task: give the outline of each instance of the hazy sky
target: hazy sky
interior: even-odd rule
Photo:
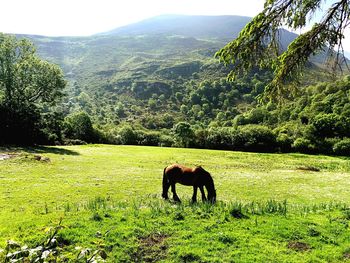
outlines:
[[[154,16],[164,14],[222,15],[234,15],[253,16],[263,9],[263,0],[246,0],[242,1],[232,0],[121,0],[18,0],[1,0],[0,32],[11,33],[22,33],[46,35],[50,36],[71,35],[89,35],[110,30],[120,26],[135,22]]]
[[[232,15],[253,16],[263,9],[264,0],[157,0],[2,0],[0,5],[1,7],[0,20],[0,32],[11,33],[36,34],[51,36],[85,36],[108,31],[117,27],[136,22],[154,16],[164,14],[212,15]],[[350,31],[343,47],[350,52]],[[327,0],[329,4],[336,0]]]

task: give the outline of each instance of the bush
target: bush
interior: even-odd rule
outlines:
[[[231,150],[234,148],[232,139],[235,135],[237,132],[237,130],[233,128],[212,128],[206,131],[208,131],[206,138],[202,138],[206,141],[202,142],[202,147],[207,148],[216,149]]]
[[[124,125],[118,132],[118,133],[120,137],[121,144],[128,145],[137,145],[138,143],[138,137],[136,132],[131,126],[127,125]]]
[[[41,117],[40,130],[39,137],[37,143],[41,144],[58,145],[62,143],[62,132],[63,118],[64,120],[63,114],[56,112],[48,112],[44,113],[41,113]]]
[[[143,131],[141,130],[136,132],[138,132],[138,144],[148,146],[158,146],[160,143],[160,136],[159,132],[151,131]]]
[[[293,141],[290,135],[289,135],[285,133],[279,133],[277,136],[276,140],[277,144],[278,147],[281,152],[287,152],[291,151]]]
[[[338,155],[350,156],[350,138],[346,138],[334,144],[333,149],[334,153]]]
[[[160,137],[160,146],[165,147],[170,147],[174,144],[174,140],[173,137],[169,136],[170,135],[161,134]]]
[[[315,135],[319,137],[333,137],[337,135],[342,129],[342,123],[339,116],[333,113],[331,114],[320,114],[315,117],[312,123],[312,124],[315,129]]]
[[[319,153],[328,154],[333,154],[334,151],[333,150],[334,145],[340,141],[340,139],[338,138],[326,138],[322,140],[322,139],[317,140],[315,144],[316,147],[316,151]]]
[[[311,153],[315,151],[315,147],[309,139],[303,138],[298,138],[293,142],[292,149],[295,151],[303,153]]]
[[[238,148],[242,147],[242,150],[261,152],[271,152],[276,150],[276,137],[270,128],[266,126],[258,125],[247,125],[239,128],[239,132],[233,139],[233,143],[234,147],[238,147]]]
[[[102,143],[119,145],[122,144],[121,137],[118,132],[119,132],[118,128],[117,127],[113,125],[114,126],[108,125],[107,125],[97,128],[97,130],[100,135],[100,139],[102,142]]]
[[[76,139],[88,142],[94,142],[96,138],[95,139],[95,134],[90,117],[87,113],[86,113],[82,111],[80,112],[76,112],[69,115],[65,118],[64,123],[64,134],[66,138],[71,139]]]
[[[266,126],[258,125],[248,125],[244,126],[240,126],[238,129],[232,127],[220,128],[212,128],[207,130],[206,139],[202,146],[206,148],[228,150],[238,150],[249,151],[266,152],[270,152],[275,151],[277,147],[276,138],[274,134],[271,129]]]

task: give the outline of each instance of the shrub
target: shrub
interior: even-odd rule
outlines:
[[[127,125],[124,125],[118,132],[118,133],[120,137],[121,144],[128,145],[136,145],[138,137],[136,132],[131,126]]]
[[[213,149],[222,149],[226,150],[233,149],[233,144],[232,139],[237,132],[237,130],[233,128],[212,128],[208,130],[208,133],[206,137],[206,141],[202,144],[206,147]]]
[[[331,114],[320,114],[315,117],[312,123],[312,124],[315,129],[315,135],[319,137],[333,137],[337,135],[341,129],[342,124],[339,116],[333,113]]]
[[[270,128],[266,126],[258,125],[247,125],[239,128],[239,133],[233,138],[233,142],[234,146],[243,147],[243,150],[262,152],[270,152],[276,150],[276,137]]]
[[[333,149],[334,153],[338,155],[350,156],[350,138],[346,138],[334,144]]]
[[[158,146],[160,143],[160,136],[159,132],[151,131],[140,131],[142,130],[138,131],[138,141],[140,145],[153,146]]]
[[[64,123],[64,134],[66,138],[72,139],[76,139],[88,142],[93,142],[95,138],[94,130],[92,124],[90,117],[87,113],[86,113],[82,111],[80,112],[76,112],[69,115],[65,118]]]
[[[121,136],[119,135],[119,131],[117,127],[113,126],[106,125],[99,128],[98,131],[100,134],[101,141],[104,143],[110,144],[114,144],[118,145],[122,144]]]
[[[62,143],[62,129],[63,121],[64,117],[62,113],[54,112],[48,112],[46,113],[41,113],[41,116],[40,131],[38,134],[39,137],[37,143],[42,144],[58,145]]]
[[[293,143],[292,147],[295,151],[303,153],[309,153],[314,152],[315,148],[315,147],[310,140],[302,137],[303,138],[297,138]]]
[[[205,146],[206,147],[214,149],[235,150],[257,151],[260,152],[270,152],[275,150],[277,145],[276,142],[276,137],[273,133],[270,128],[260,125],[245,125],[247,126],[242,126],[237,129],[232,127],[220,128],[212,128],[207,131],[207,135],[206,139]]]
[[[319,153],[328,154],[333,154],[334,151],[333,150],[334,145],[340,141],[340,139],[338,138],[326,138],[322,140],[322,139],[317,140],[315,144],[316,147],[316,151]]]
[[[290,135],[289,135],[285,133],[279,133],[276,138],[277,145],[280,151],[283,152],[289,152],[291,150],[293,141]]]
[[[174,144],[174,140],[171,136],[163,134],[161,134],[160,137],[160,146],[165,147],[170,147]]]

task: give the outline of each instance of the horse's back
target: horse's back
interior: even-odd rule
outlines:
[[[169,173],[179,173],[183,174],[184,173],[188,173],[193,172],[193,168],[191,168],[178,164],[174,164],[167,166],[164,171],[164,172],[168,174]]]
[[[168,180],[175,182],[177,182],[184,185],[194,185],[198,183],[198,179],[201,175],[201,169],[203,169],[198,167],[192,168],[188,167],[178,164],[172,164],[165,168],[164,173]]]

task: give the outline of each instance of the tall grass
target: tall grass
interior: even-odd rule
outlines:
[[[200,213],[209,215],[218,214],[231,214],[234,210],[246,215],[264,215],[273,214],[285,216],[289,214],[303,214],[305,215],[319,212],[320,211],[333,211],[338,210],[345,211],[349,211],[350,207],[347,203],[335,202],[308,204],[301,205],[301,204],[290,203],[286,200],[280,201],[271,199],[265,200],[248,202],[236,200],[234,201],[219,201],[214,204],[207,202],[202,202],[192,203],[190,199],[182,203],[178,203],[171,201],[167,201],[163,200],[159,197],[139,198],[135,198],[128,202],[122,201],[116,201],[109,197],[104,197],[98,196],[79,203],[71,203],[67,202],[61,209],[66,213],[81,211],[91,211],[93,212],[101,210],[106,211],[126,211],[134,216],[138,216],[141,211],[147,211],[152,217],[156,217],[160,215],[168,215],[175,212],[182,213]],[[45,205],[45,209],[49,214],[50,209]]]

